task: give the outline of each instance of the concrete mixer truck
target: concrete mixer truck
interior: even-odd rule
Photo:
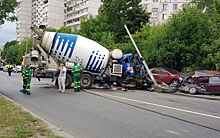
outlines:
[[[92,40],[91,40],[79,35],[59,33],[53,32],[49,32],[44,29],[34,27],[30,27],[37,35],[32,51],[31,51],[29,60],[31,64],[33,69],[35,69],[35,76],[40,77],[45,77],[48,71],[56,70],[58,66],[58,60],[63,61],[68,69],[66,79],[66,87],[69,88],[73,81],[71,73],[71,69],[73,66],[73,62],[75,61],[83,67],[83,72],[81,78],[81,86],[84,88],[90,88],[93,84],[102,83],[106,83],[110,85],[115,84],[119,86],[126,87],[131,87],[146,88],[148,84],[148,80],[145,79],[147,74],[142,62],[143,59],[137,54],[131,53],[123,55],[121,49],[115,49],[109,53],[109,50]],[[48,65],[52,63],[56,63],[51,67]]]

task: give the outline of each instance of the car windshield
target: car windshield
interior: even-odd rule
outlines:
[[[165,67],[166,70],[173,74],[180,74],[180,72],[174,69],[166,68]]]

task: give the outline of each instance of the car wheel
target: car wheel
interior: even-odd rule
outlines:
[[[93,83],[91,75],[87,74],[82,74],[81,77],[81,84],[82,88],[88,88],[86,89],[91,88],[92,83]]]
[[[173,79],[170,84],[170,86],[177,87],[180,83],[178,79]]]
[[[189,93],[192,94],[196,94],[197,92],[197,88],[195,87],[190,87],[189,89]]]

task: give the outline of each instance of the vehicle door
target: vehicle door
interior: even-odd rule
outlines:
[[[202,91],[208,91],[209,83],[209,77],[202,77],[204,76],[196,78],[195,84],[197,85],[201,92]]]
[[[172,77],[169,73],[168,71],[164,70],[160,69],[162,70],[159,70],[160,76],[159,78],[161,82],[170,83],[170,82],[172,78]]]
[[[213,92],[220,92],[220,77],[211,77],[210,76],[209,81],[208,91]]]
[[[160,71],[156,69],[152,69],[151,72],[153,76],[156,81],[157,82],[161,82],[160,79]]]

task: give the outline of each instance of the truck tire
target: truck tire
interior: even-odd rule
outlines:
[[[67,87],[67,89],[71,87],[72,82],[72,78],[71,75],[67,74],[66,74],[65,87],[66,89]],[[59,81],[58,83],[58,77],[56,77],[55,85],[56,85],[58,89],[59,87],[59,83],[58,85]]]
[[[86,74],[82,74],[81,77],[81,87],[87,89],[91,88],[93,81],[92,77],[90,76],[92,75]]]
[[[65,87],[66,88],[70,88],[72,83],[72,78],[70,74],[66,74]]]

